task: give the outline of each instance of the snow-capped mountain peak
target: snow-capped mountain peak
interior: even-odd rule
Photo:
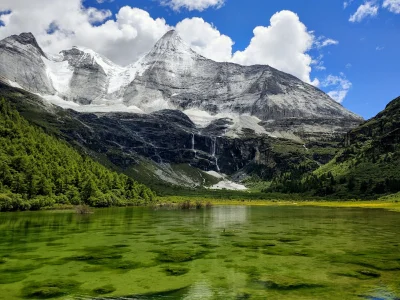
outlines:
[[[199,55],[191,49],[189,45],[184,42],[179,35],[175,30],[170,30],[158,41],[150,52],[147,56],[148,57],[171,55],[188,55],[196,57]]]
[[[358,122],[361,118],[347,110],[319,89],[305,83],[293,76],[279,71],[268,66],[242,66],[230,63],[220,63],[207,59],[193,51],[179,36],[177,32],[172,30],[166,33],[145,56],[136,62],[126,67],[119,66],[100,54],[90,49],[78,47],[62,51],[56,56],[44,53],[31,33],[26,33],[0,40],[0,77],[5,78],[12,84],[41,95],[47,99],[57,99],[56,103],[62,106],[84,111],[123,111],[150,112],[163,109],[178,109],[184,111],[196,112],[193,120],[203,116],[211,116],[206,120],[199,120],[199,124],[206,125],[219,116],[232,116],[231,120],[242,120],[241,116],[252,116],[253,128],[260,129],[256,121],[265,122],[264,128],[270,128],[273,121],[290,119],[303,120],[318,119],[322,120],[333,119],[353,120]]]

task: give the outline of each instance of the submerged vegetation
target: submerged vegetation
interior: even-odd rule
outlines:
[[[26,284],[22,290],[22,294],[24,298],[29,299],[46,299],[55,298],[75,293],[78,289],[81,284],[79,282],[72,280],[49,280],[51,281],[36,282],[36,281]]]
[[[91,159],[86,154],[81,154],[66,143],[47,134],[43,130],[31,125],[4,99],[0,99],[0,211],[29,210],[37,210],[42,208],[68,204],[77,205],[83,204],[95,207],[121,206],[147,204],[153,201],[155,197],[154,193],[145,186],[136,182],[127,176],[113,172]]]
[[[93,213],[93,212],[88,205],[79,205],[75,207],[75,210],[77,214],[89,214]]]
[[[154,207],[156,209],[161,209],[159,208],[170,209],[190,210],[194,209],[196,210],[204,208],[210,208],[213,206],[212,201],[208,200],[209,201],[196,200],[194,201],[188,200],[185,196],[184,200],[178,201],[177,202],[175,198],[158,198],[159,201],[165,201],[155,204]]]
[[[30,299],[160,299],[167,296],[173,299],[355,299],[397,299],[400,294],[400,260],[397,237],[400,233],[398,223],[399,217],[397,213],[358,209],[341,209],[314,207],[296,207],[292,205],[288,207],[266,207],[224,206],[198,210],[172,210],[160,211],[149,208],[114,208],[98,210],[87,219],[67,211],[52,213],[39,211],[25,214],[1,214],[0,227],[3,237],[0,241],[0,296],[8,300]]]

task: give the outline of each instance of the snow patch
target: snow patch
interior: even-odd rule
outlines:
[[[154,101],[142,104],[140,106],[145,112],[149,113],[165,109],[177,109],[173,107],[172,104],[167,101],[163,99],[159,98],[160,99],[155,99]]]
[[[72,78],[74,70],[69,65],[68,61],[64,61],[50,60],[43,57],[43,61],[46,66],[46,70],[47,74],[50,79],[55,90],[62,94],[67,94],[69,91],[69,85]]]
[[[224,174],[219,173],[215,171],[208,171],[204,172],[207,173],[207,174],[212,176],[216,178],[223,179],[226,177]]]
[[[102,104],[80,105],[76,103],[71,101],[67,101],[63,99],[57,95],[38,95],[40,96],[49,102],[53,104],[61,107],[65,109],[70,109],[74,110],[78,112],[89,113],[97,113],[118,112],[141,113],[141,114],[146,113],[136,106],[127,106],[123,104],[122,100],[112,103],[106,102]]]
[[[110,71],[111,72],[107,74],[109,78],[109,84],[107,93],[112,94],[119,91],[124,87],[128,86],[137,76],[142,76],[146,68],[143,64],[141,58],[139,61],[124,68],[119,66]]]
[[[253,130],[255,134],[260,135],[268,134],[264,127],[258,124],[262,121],[260,119],[254,116],[246,115],[235,115],[231,118],[233,122],[226,134],[226,136],[229,136],[234,138],[238,137],[238,134],[242,133],[244,129],[248,129]]]
[[[87,55],[91,57],[97,64],[101,66],[105,73],[108,75],[116,70],[120,70],[124,69],[120,66],[114,63],[108,59],[104,57],[98,53],[90,49],[82,47],[74,47],[77,49],[83,52]]]
[[[8,79],[8,84],[13,87],[23,89],[23,87],[19,84],[16,82],[9,80]]]
[[[234,138],[238,137],[243,131],[243,129],[250,129],[254,131],[254,133],[259,135],[268,134],[264,127],[258,124],[262,121],[259,118],[246,114],[241,115],[232,113],[221,113],[214,115],[212,115],[205,111],[198,109],[193,108],[183,111],[197,126],[202,128],[206,127],[214,121],[220,119],[230,119],[232,122],[232,124],[228,126],[225,135]]]
[[[216,190],[220,190],[224,189],[229,190],[234,190],[243,191],[248,189],[243,185],[227,180],[224,180],[210,187],[209,189]]]
[[[183,111],[191,120],[194,123],[199,127],[203,128],[207,126],[213,121],[217,119],[217,117],[212,115],[205,111],[199,109],[194,108]]]

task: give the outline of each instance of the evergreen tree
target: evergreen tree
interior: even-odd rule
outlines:
[[[0,211],[15,210],[38,209],[56,204],[77,204],[84,203],[94,206],[102,207],[116,205],[134,205],[145,204],[154,200],[154,193],[147,187],[136,182],[124,175],[113,172],[85,155],[81,154],[65,142],[48,135],[41,129],[31,125],[4,99],[0,99]]]

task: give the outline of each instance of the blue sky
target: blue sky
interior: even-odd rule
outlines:
[[[287,10],[295,12],[308,29],[314,31],[319,36],[324,36],[337,40],[339,44],[323,50],[323,59],[326,70],[319,71],[314,68],[310,76],[322,79],[330,74],[338,74],[343,72],[352,85],[345,99],[342,104],[347,108],[359,114],[365,118],[370,118],[382,110],[389,101],[400,95],[400,14],[395,14],[381,7],[377,16],[364,18],[361,22],[350,22],[349,19],[364,2],[355,0],[344,9],[344,1],[277,0],[266,1],[262,0],[227,0],[221,8],[217,9],[212,7],[200,12],[196,10],[190,11],[184,8],[179,11],[161,5],[156,1],[138,0],[134,1],[124,0],[115,0],[114,2],[99,4],[94,1],[87,1],[87,5],[110,9],[115,12],[122,6],[127,5],[138,7],[148,11],[153,18],[163,18],[171,25],[175,25],[184,18],[199,17],[212,24],[223,34],[228,35],[234,41],[233,50],[244,50],[253,36],[253,29],[257,26],[268,26],[270,17],[278,11]],[[314,57],[318,57],[321,52],[315,49],[308,52]],[[329,88],[319,87],[328,92]]]
[[[267,63],[309,82],[319,82],[319,88],[342,100],[345,107],[367,119],[375,115],[384,108],[387,103],[399,95],[400,63],[399,55],[400,41],[400,0],[345,0],[319,0],[148,0],[54,0],[50,3],[46,0],[2,0],[0,4],[0,38],[25,31],[32,31],[45,51],[56,52],[76,44],[89,47],[109,57],[118,63],[125,64],[141,56],[167,30],[176,26],[182,37],[202,54],[216,60],[239,62],[244,64]],[[261,25],[257,40],[250,42],[255,35],[252,30]],[[276,21],[285,22],[283,26],[271,26],[273,15]],[[279,35],[286,28],[294,34]],[[281,11],[291,11],[292,15]],[[212,33],[213,39],[207,38]]]

